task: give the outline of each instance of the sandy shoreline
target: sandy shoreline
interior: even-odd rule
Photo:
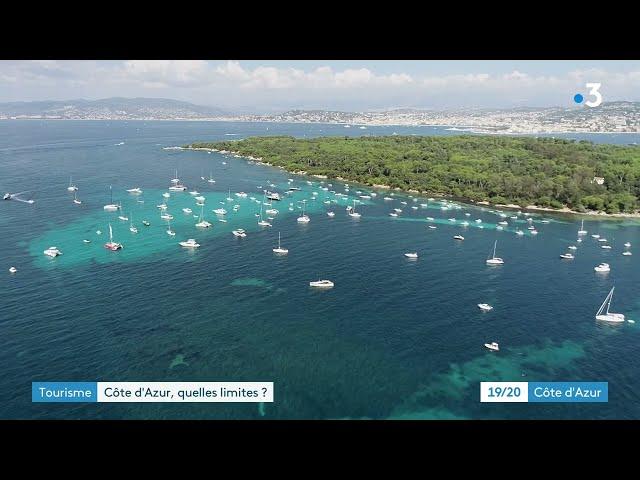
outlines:
[[[468,199],[462,199],[457,201],[471,205],[476,205],[489,206],[499,210],[500,208],[509,209],[542,212],[546,212],[552,214],[559,214],[596,217],[603,219],[617,220],[624,219],[640,219],[640,212],[629,213],[609,214],[599,211],[593,211],[579,212],[566,207],[559,209],[538,206],[534,205],[522,206],[515,204],[491,204],[485,201],[474,202]],[[239,152],[206,148],[180,147],[164,147],[164,149],[172,149],[202,151],[208,151],[226,154],[231,154],[238,158],[242,158],[254,161],[259,164],[284,169],[284,167],[276,166],[262,160],[262,158],[243,155]],[[426,192],[420,192],[414,189],[404,190],[385,185],[375,184],[371,185],[367,184],[362,184],[370,188],[391,189],[411,194],[443,198],[448,198],[441,194]],[[361,183],[354,180],[350,180],[343,177],[336,177],[336,180],[352,183]],[[287,171],[289,173],[299,175],[310,175],[305,171]],[[318,178],[327,179],[327,175],[320,175],[312,174],[313,177]]]

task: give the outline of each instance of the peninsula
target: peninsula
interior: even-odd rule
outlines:
[[[640,189],[640,148],[634,145],[620,146],[562,139],[525,137],[461,135],[457,136],[406,136],[326,137],[303,139],[286,136],[252,137],[243,140],[206,143],[192,143],[181,148],[214,150],[251,158],[297,173],[340,179],[427,195],[449,196],[473,202],[496,205],[555,210],[570,213],[596,213],[614,215],[638,213]]]

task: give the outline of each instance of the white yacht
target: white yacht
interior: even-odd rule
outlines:
[[[426,220],[429,221],[434,221],[434,218],[432,217],[426,217]]]
[[[329,217],[333,217],[335,216],[335,212],[331,211],[327,212],[327,214]]]
[[[592,234],[591,237],[595,239],[599,239],[600,237],[600,235],[598,234]]]
[[[388,216],[397,217],[398,217],[398,214],[394,212],[392,212],[388,214],[390,215]]]
[[[577,233],[579,234],[577,235],[586,235],[588,233],[585,229],[584,231],[584,220],[582,220],[580,229]],[[596,238],[598,237],[593,237]]]
[[[504,260],[502,258],[496,257],[496,253],[497,239],[494,243],[493,255],[489,258],[486,260],[486,264],[489,265],[502,265],[504,264]]]
[[[497,224],[501,225],[505,226],[508,225],[508,222],[504,221],[497,222],[499,223]]]
[[[629,251],[626,251],[622,252],[622,255],[625,256],[631,256],[632,254],[633,253]]]
[[[454,218],[449,218],[448,220],[452,222],[454,222],[457,220]]]
[[[485,343],[484,346],[488,349],[492,351],[499,351],[499,344],[496,342],[493,342],[489,343]]]
[[[129,189],[125,190],[129,193],[134,194],[142,194],[143,192],[141,188],[137,187]]]
[[[613,248],[609,245],[602,245],[601,248],[604,249],[611,249]]]
[[[13,266],[9,268],[9,272],[12,273],[12,274],[17,272],[17,271],[16,267]]]
[[[211,171],[209,177],[207,180],[208,183],[215,183],[215,181],[212,176],[212,175]]]
[[[201,195],[199,194],[201,193],[196,190],[192,190],[194,191],[190,191],[189,194],[193,196],[196,196]]]
[[[129,217],[127,217],[127,216],[123,214],[123,215],[118,216],[119,220],[124,221],[129,221]]]
[[[171,214],[164,211],[163,211],[160,216],[161,219],[166,220],[170,220],[174,218]]]
[[[201,245],[197,243],[195,239],[188,239],[187,241],[183,241],[179,242],[179,245],[183,247],[190,248],[197,248]]]
[[[397,213],[402,213],[402,209],[396,208],[393,210]]]
[[[78,188],[77,186],[73,184],[72,180],[72,176],[71,178],[70,176],[69,185],[67,188],[68,191],[73,192],[78,190]]]
[[[560,258],[565,259],[573,259],[575,258],[573,254],[568,252],[563,254],[562,255],[561,253]]]
[[[428,228],[431,229],[437,229],[437,227],[432,225],[428,225]]]
[[[319,280],[317,281],[313,281],[309,282],[310,287],[329,288],[334,287],[334,283],[332,281],[328,280]]]
[[[409,253],[404,253],[404,256],[408,258],[415,259],[419,258],[417,252],[411,252]]]
[[[231,197],[230,188],[228,192],[228,198],[227,196],[226,200],[231,202],[235,200]]]
[[[74,192],[74,196],[73,203],[76,204],[82,204],[82,201],[77,198],[77,195],[75,191]]]
[[[239,197],[240,198],[246,198],[248,196],[247,193],[243,192],[237,192],[236,194],[235,192],[235,196]]]
[[[601,272],[602,273],[606,272],[610,272],[610,268],[609,264],[605,263],[601,263],[593,269],[597,272]]]
[[[626,242],[625,244],[624,242],[624,247],[628,247],[627,248],[631,247],[631,243],[630,242]]]
[[[476,219],[475,222],[478,223],[482,223],[482,220],[480,219]]]
[[[571,245],[567,247],[569,248],[567,249],[573,250],[577,250],[577,247],[573,245]]]
[[[245,230],[243,229],[236,229],[238,230],[233,230],[232,233],[234,236],[243,238],[247,236]]]
[[[170,193],[166,192],[165,192],[161,195],[165,198],[170,198]]]
[[[118,211],[120,208],[120,206],[113,203],[112,192],[112,186],[110,186],[110,203],[106,205],[102,208],[106,211]]]
[[[467,221],[463,221],[459,224],[462,226],[469,226],[469,222]]]
[[[182,211],[186,214],[192,214],[192,209],[188,208],[183,208]]]
[[[226,215],[228,212],[223,208],[217,208],[219,209],[214,209],[213,212],[214,213],[217,215]]]
[[[61,255],[62,255],[62,253],[57,247],[53,246],[45,250],[44,251],[43,253],[48,256],[53,258],[58,256]]]
[[[490,305],[485,303],[479,303],[481,304],[477,304],[478,308],[484,311],[490,311],[494,308]]]
[[[279,210],[275,209],[269,209],[265,210],[265,213],[269,215],[277,215],[279,212]],[[237,205],[236,207],[238,207]]]
[[[456,235],[452,237],[454,238],[452,239],[460,240],[464,240],[464,237],[461,235]]]
[[[607,242],[607,239],[605,238],[600,238],[599,237],[598,242]]]
[[[288,249],[284,248],[281,247],[281,236],[279,231],[278,242],[278,247],[272,249],[274,253],[279,254],[288,254]]]
[[[394,199],[390,197],[383,197],[383,200],[387,201],[391,201]]]
[[[524,232],[523,231],[518,229],[516,232],[516,235],[520,236],[524,235]]]
[[[625,314],[616,313],[612,313],[609,311],[611,302],[615,287],[613,287],[609,293],[600,307],[595,316],[596,320],[612,322],[624,322],[625,318]]]

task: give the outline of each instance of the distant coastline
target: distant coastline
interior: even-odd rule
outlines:
[[[143,122],[147,121],[176,122],[208,122],[241,123],[285,124],[306,125],[347,125],[355,127],[394,127],[427,128],[444,128],[449,131],[455,131],[461,134],[496,135],[515,136],[585,134],[615,134],[640,135],[640,131],[596,130],[531,130],[514,132],[480,127],[471,125],[467,126],[444,124],[398,123],[358,123],[299,121],[277,121],[262,119],[222,118],[117,118],[113,119],[103,118],[59,118],[32,117],[28,118],[0,118],[0,121],[93,121],[115,122],[124,121]]]
[[[280,169],[295,175],[303,175],[318,178],[333,178],[339,181],[344,181],[363,185],[369,188],[375,188],[391,190],[408,194],[418,194],[422,196],[427,196],[453,200],[470,205],[477,205],[499,209],[501,208],[513,210],[519,210],[550,213],[551,214],[564,214],[581,216],[596,217],[613,220],[628,219],[640,219],[640,211],[629,213],[617,213],[611,214],[601,211],[597,211],[589,210],[581,212],[565,207],[558,209],[533,205],[522,206],[515,204],[494,204],[484,201],[476,201],[466,198],[453,197],[435,193],[410,189],[406,190],[397,187],[393,188],[388,185],[380,184],[364,184],[356,180],[342,177],[328,177],[325,175],[318,175],[310,174],[305,171],[294,171],[288,170],[281,166],[277,166],[265,161],[261,158],[248,155],[244,155],[237,151],[229,150],[221,150],[214,148],[174,146],[170,147],[163,147],[163,150],[183,150],[215,152],[225,155],[230,155],[235,158],[240,158],[252,161],[256,164]]]

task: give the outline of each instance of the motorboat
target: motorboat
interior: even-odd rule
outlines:
[[[613,248],[609,245],[601,245],[601,248],[604,249],[610,249]]]
[[[327,212],[327,214],[329,217],[333,217],[335,216],[335,212],[331,211]]]
[[[52,246],[42,252],[46,255],[50,257],[54,258],[60,255],[62,255],[62,253],[57,247],[53,246]]]
[[[320,280],[316,281],[313,281],[309,282],[310,287],[327,288],[329,288],[334,287],[334,283],[332,281],[328,280]]]
[[[214,209],[213,212],[214,213],[217,215],[226,215],[227,213],[227,211],[223,208],[217,208],[219,209]]]
[[[567,247],[569,248],[567,249],[573,250],[577,250],[577,247],[573,245],[571,245]]]
[[[452,237],[454,238],[452,239],[460,240],[464,240],[464,237],[461,235],[456,235]]]
[[[573,259],[575,258],[573,254],[568,252],[563,254],[562,255],[561,253],[560,258],[565,259]]]
[[[143,220],[142,222],[144,226],[150,226],[150,222],[146,220]]]
[[[398,214],[394,212],[392,212],[388,214],[390,215],[388,216],[397,217],[398,217]]]
[[[409,253],[404,253],[404,256],[408,258],[415,259],[419,258],[417,252],[411,252]]]
[[[12,274],[17,272],[17,271],[16,267],[13,266],[9,268],[9,272],[12,273]]]
[[[197,243],[195,239],[188,239],[187,241],[183,241],[179,242],[179,245],[183,247],[190,248],[196,248],[200,246],[201,245]]]
[[[610,272],[610,265],[607,263],[601,263],[593,269],[597,272]]]
[[[77,186],[73,184],[72,180],[72,176],[71,178],[70,176],[69,185],[67,188],[68,191],[73,192],[77,191],[78,189],[78,187]]]
[[[188,208],[183,208],[182,211],[186,214],[192,214],[192,209]]]
[[[143,192],[141,188],[137,187],[129,189],[125,190],[129,193],[134,194],[142,194]]]
[[[481,304],[477,304],[478,308],[482,310],[483,311],[489,311],[493,310],[493,307],[491,305],[484,303],[479,303]]]
[[[232,234],[237,237],[242,237],[242,238],[247,236],[245,230],[243,229],[232,230]]]
[[[484,346],[488,349],[492,351],[499,351],[499,344],[496,342],[493,342],[489,343],[485,343]]]

